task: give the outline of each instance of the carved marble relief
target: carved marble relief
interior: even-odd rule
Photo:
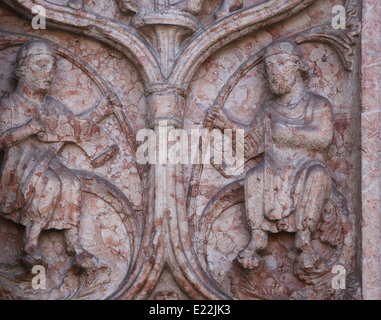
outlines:
[[[359,118],[358,41],[361,27],[359,0],[338,1],[345,7],[346,28],[342,29],[332,27],[332,7],[338,3],[330,0],[223,0],[203,1],[137,0],[133,1],[41,0],[1,0],[0,5],[0,47],[1,63],[0,138],[1,160],[0,209],[0,298],[17,299],[361,299],[360,246],[359,241],[361,212]],[[237,160],[242,150],[243,162],[233,168],[209,153],[202,162],[206,144],[217,149],[216,132],[229,132],[233,158]],[[46,9],[46,29],[34,29],[30,23],[36,4]],[[171,163],[167,151],[181,140],[187,161]],[[46,273],[46,287],[33,288],[36,265]],[[139,149],[150,143],[146,152],[139,156]]]

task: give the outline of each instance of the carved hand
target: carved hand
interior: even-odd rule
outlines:
[[[204,123],[206,127],[217,128],[221,129],[222,130],[228,127],[228,124],[230,121],[221,107],[217,105],[215,105],[208,109],[205,119]]]
[[[39,135],[43,135],[45,131],[45,125],[43,121],[39,115],[37,115],[37,116],[33,118],[27,123],[29,131],[31,135],[35,134]]]
[[[121,109],[122,105],[118,97],[115,93],[111,92],[108,92],[100,101],[97,106],[90,109],[77,115],[79,117],[94,121],[95,123],[99,123],[100,122],[104,119],[113,114],[114,110],[114,107],[120,107]]]
[[[263,152],[263,138],[260,132],[264,128],[262,127],[256,127],[251,130],[245,134],[244,141],[244,150],[245,158],[248,159],[255,157],[261,153]]]
[[[249,135],[245,135],[244,145],[244,149],[245,155],[249,154],[253,151],[252,150],[257,148],[257,144],[254,138],[251,134],[247,134]]]
[[[123,106],[118,96],[118,95],[113,92],[110,92],[108,95],[108,99],[112,107],[123,108]]]

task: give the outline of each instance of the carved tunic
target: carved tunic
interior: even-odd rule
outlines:
[[[306,169],[313,164],[318,163],[325,167],[326,154],[333,138],[333,119],[331,103],[326,99],[313,93],[307,93],[296,105],[290,106],[281,105],[272,100],[265,101],[252,123],[251,129],[246,135],[251,137],[253,148],[253,156],[264,152],[263,181],[263,213],[268,220],[281,220],[293,213],[298,203],[300,195],[300,185],[304,179]]]
[[[37,115],[69,115],[73,113],[61,103],[53,98],[47,97],[44,106],[40,106],[27,100],[17,93],[11,93],[2,97],[0,104],[0,141],[1,149],[5,150],[0,185],[0,214],[18,223],[25,224],[31,221],[35,223],[42,223],[44,228],[64,229],[77,224],[79,220],[81,196],[79,179],[61,163],[55,157],[65,143],[61,142],[49,143],[38,140],[36,136],[28,134],[27,122]]]

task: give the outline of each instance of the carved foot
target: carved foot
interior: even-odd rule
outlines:
[[[71,0],[68,2],[68,6],[73,9],[76,10],[81,10],[83,7],[83,0]]]
[[[264,267],[264,260],[257,252],[258,248],[254,241],[252,240],[251,240],[245,249],[241,250],[238,254],[236,258],[237,262],[245,269],[258,271]]]
[[[219,19],[230,14],[230,13],[242,8],[243,4],[242,0],[225,0],[222,4],[214,14],[216,19]]]
[[[303,252],[299,255],[298,259],[298,263],[299,261],[301,267],[306,270],[312,270],[315,266],[315,264],[319,258],[317,253],[314,251],[306,251],[308,252]]]
[[[297,277],[307,283],[310,283],[312,278],[313,278],[318,271],[317,263],[320,259],[320,255],[315,251],[304,251],[298,256],[296,261],[295,262],[294,272]]]
[[[77,254],[76,253],[75,245],[70,243],[66,243],[66,252],[69,256],[73,257]]]
[[[22,262],[29,268],[30,268],[36,265],[41,265],[46,267],[47,265],[46,261],[45,260],[39,247],[34,245],[31,245],[24,248],[24,252],[25,252],[24,256],[22,258]]]
[[[76,255],[74,263],[79,267],[83,269],[96,269],[96,265],[94,260],[93,262],[93,258],[95,258],[93,255],[85,251],[82,252]]]
[[[92,270],[96,270],[100,268],[105,267],[104,263],[100,262],[98,258],[86,251],[83,251],[75,256],[74,264],[80,268],[85,270],[88,271]]]
[[[105,285],[111,282],[111,271],[107,266],[96,269],[86,270],[86,277],[84,285],[84,288],[80,291],[76,297],[77,300],[88,299],[99,299],[102,297],[103,293],[106,289]]]
[[[238,262],[244,269],[257,271],[261,270],[264,266],[264,261],[262,257],[261,257],[256,253],[249,253],[249,251],[242,250],[238,255],[237,258],[236,258]]]

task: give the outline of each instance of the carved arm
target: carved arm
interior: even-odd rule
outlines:
[[[113,93],[109,93],[103,97],[96,106],[82,113],[77,115],[79,117],[94,121],[95,123],[99,123],[100,122],[114,113],[114,109],[112,108],[116,107],[121,108],[122,106],[116,94]]]
[[[263,135],[263,112],[262,107],[258,112],[251,124],[248,126],[232,120],[228,117],[220,106],[217,105],[212,107],[208,110],[207,115],[205,119],[205,127],[212,129],[217,128],[221,130],[231,129],[233,133],[233,140],[236,133],[236,130],[239,129],[245,130],[244,139],[244,145],[245,159],[248,160],[257,156],[264,152]]]
[[[263,107],[261,107],[250,125],[245,128],[244,144],[245,158],[247,160],[254,158],[260,155],[264,152],[264,129],[263,120],[264,122],[263,113]]]
[[[240,123],[232,120],[228,117],[222,108],[218,105],[214,105],[208,109],[204,122],[204,124],[205,128],[212,129],[216,128],[221,130],[222,131],[226,129],[230,129],[233,130],[233,135],[235,132],[235,130],[240,129],[245,129],[246,125]]]
[[[333,137],[333,120],[332,107],[327,103],[323,103],[325,104],[315,107],[312,121],[306,124],[292,124],[282,121],[275,121],[272,125],[274,139],[295,147],[313,150],[324,150],[331,144]]]
[[[256,126],[255,127],[251,126],[246,130],[244,138],[244,149],[245,159],[249,160],[258,156],[264,152],[263,130],[264,130],[263,124],[260,124]]]
[[[34,117],[26,123],[18,127],[10,128],[5,130],[1,132],[0,137],[0,149],[8,149],[16,145],[31,136],[39,133],[44,131],[44,125],[39,117]]]

